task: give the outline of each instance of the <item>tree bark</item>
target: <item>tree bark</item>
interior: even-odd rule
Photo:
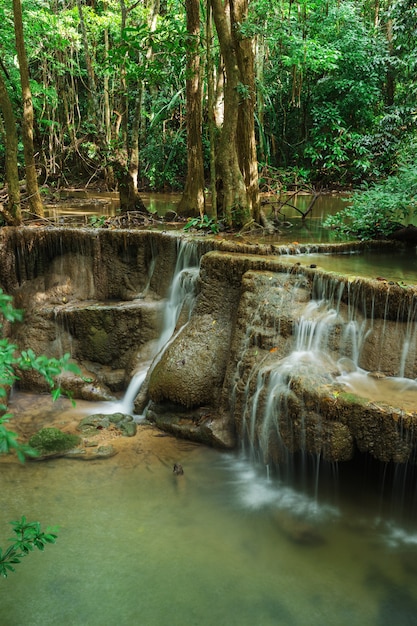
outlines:
[[[203,216],[205,205],[204,191],[205,187],[202,142],[202,88],[199,47],[200,29],[200,0],[186,0],[187,30],[188,34],[186,96],[187,108],[187,174],[184,192],[178,206],[178,213],[189,216]]]
[[[208,124],[210,147],[210,185],[212,209],[212,217],[217,222],[217,203],[216,180],[215,155],[216,132],[215,109],[214,67],[213,56],[213,47],[212,43],[213,35],[213,25],[212,12],[210,0],[207,0],[206,13],[206,50],[207,94]]]
[[[43,205],[39,191],[34,153],[33,136],[33,122],[34,118],[32,98],[29,83],[29,74],[27,58],[24,43],[24,36],[21,4],[20,0],[13,0],[13,10],[15,33],[16,48],[19,65],[20,79],[22,91],[23,107],[23,118],[22,131],[24,151],[26,176],[26,181],[29,205],[32,212],[36,215],[43,217],[44,213]]]
[[[256,208],[256,194],[248,186],[253,177],[253,169],[257,162],[248,152],[252,140],[238,137],[238,133],[242,133],[242,124],[249,122],[254,113],[254,93],[251,98],[251,76],[247,74],[250,69],[250,61],[245,59],[246,49],[245,54],[237,49],[241,45],[239,36],[240,19],[244,20],[247,12],[247,0],[211,0],[214,20],[219,40],[221,53],[223,57],[226,77],[224,89],[224,118],[221,130],[217,158],[217,190],[219,213],[220,209],[228,226],[242,226],[251,220],[253,212]],[[249,99],[249,106],[244,106],[245,99]],[[250,134],[254,127],[250,126]]]
[[[248,5],[248,0],[240,0],[232,3],[232,31],[241,80],[244,87],[239,104],[237,134],[237,147],[239,159],[239,165],[245,181],[250,212],[252,217],[256,222],[260,223],[260,204],[258,178],[258,171],[257,152],[255,136],[255,115],[256,101],[254,43],[252,39],[241,35],[239,27],[247,19]]]
[[[2,114],[4,122],[5,148],[6,179],[8,195],[8,200],[3,215],[7,223],[11,225],[18,225],[22,222],[21,215],[20,192],[18,169],[18,140],[16,126],[16,122],[11,103],[2,74],[0,72],[0,110]]]
[[[148,212],[143,202],[138,191],[139,155],[139,140],[142,92],[139,88],[135,100],[135,104],[133,114],[133,120],[130,135],[129,132],[129,102],[125,68],[121,67],[122,115],[122,146],[118,153],[118,159],[114,166],[116,176],[118,180],[120,207],[121,212],[135,211]],[[121,16],[121,27],[122,33],[126,26],[128,9],[126,7],[124,0],[120,0]]]

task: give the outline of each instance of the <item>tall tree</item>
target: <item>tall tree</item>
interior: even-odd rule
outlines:
[[[212,213],[213,219],[217,221],[217,202],[216,181],[215,158],[216,131],[215,110],[215,94],[213,48],[213,23],[211,3],[210,0],[207,0],[206,5],[206,62],[207,84],[207,99],[208,121],[209,143],[210,145],[209,154],[210,185],[212,208]]]
[[[187,58],[186,96],[187,110],[187,174],[184,191],[178,207],[179,213],[189,216],[203,215],[205,206],[204,189],[204,173],[202,139],[202,74],[200,64],[200,0],[186,0],[187,31],[188,35]]]
[[[216,163],[217,177],[217,196],[219,213],[223,214],[226,223],[230,226],[242,226],[251,220],[253,214],[258,215],[259,208],[253,200],[257,196],[247,187],[247,173],[253,171],[256,163],[252,155],[244,153],[252,143],[252,139],[238,139],[238,132],[252,133],[254,128],[251,123],[247,129],[239,120],[241,106],[245,104],[245,112],[243,117],[247,120],[254,115],[253,68],[243,59],[244,55],[238,48],[241,41],[241,24],[247,14],[248,4],[247,0],[211,0],[214,21],[218,37],[226,75],[224,90],[224,117],[219,140]]]
[[[6,208],[3,212],[3,216],[8,224],[17,225],[21,223],[21,215],[20,192],[18,169],[18,139],[16,125],[16,121],[11,102],[7,90],[5,81],[0,70],[0,111],[2,114],[4,122],[4,132],[6,159],[6,166],[5,170],[7,186],[8,198]],[[3,63],[0,63],[3,69]]]
[[[39,191],[34,151],[33,134],[34,114],[33,109],[32,96],[29,83],[29,72],[24,40],[22,9],[20,0],[13,0],[13,10],[15,34],[16,49],[19,66],[20,80],[22,92],[23,108],[23,116],[22,131],[25,161],[26,181],[29,205],[33,214],[43,217],[44,213],[43,205]]]
[[[231,3],[232,17],[232,32],[241,81],[240,99],[238,113],[237,133],[236,138],[240,169],[243,175],[246,187],[248,205],[251,216],[256,222],[260,223],[260,208],[257,153],[255,134],[255,118],[256,102],[254,40],[242,32],[242,26],[246,22],[248,14],[248,0]]]
[[[115,164],[115,169],[118,180],[118,186],[121,212],[125,212],[138,210],[144,212],[148,211],[147,210],[139,193],[138,188],[139,156],[139,136],[141,105],[141,96],[140,91],[136,85],[133,110],[131,117],[129,114],[129,97],[125,65],[123,64],[121,68],[121,120],[122,140],[119,148],[117,152],[118,158]],[[126,6],[124,0],[120,0],[121,14],[121,39],[123,39],[124,32],[127,26],[127,17],[129,10]],[[133,122],[129,130],[129,116],[133,119]]]

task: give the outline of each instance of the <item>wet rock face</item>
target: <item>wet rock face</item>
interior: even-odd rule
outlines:
[[[197,407],[212,402],[219,393],[222,385],[228,357],[228,348],[230,341],[230,324],[224,323],[214,315],[194,316],[185,329],[166,351],[152,372],[149,383],[149,396],[154,402],[170,401],[187,408]]]
[[[260,460],[265,463],[279,463],[287,461],[294,452],[303,451],[317,455],[330,462],[352,459],[356,448],[365,451],[382,461],[406,462],[416,456],[414,429],[417,415],[412,413],[404,420],[404,412],[393,409],[386,401],[375,403],[365,395],[350,393],[340,381],[340,370],[355,370],[353,349],[348,344],[352,313],[352,304],[340,301],[333,311],[325,311],[311,300],[312,285],[308,276],[250,270],[244,274],[223,390],[223,412],[231,414],[240,440],[246,441],[248,449],[257,448]],[[398,321],[367,319],[361,310],[355,314],[363,341],[358,365],[373,371],[371,376],[381,380],[398,369],[404,326]],[[340,359],[345,350],[349,358]],[[388,350],[384,350],[385,337]]]
[[[114,392],[126,389],[132,370],[137,366],[137,358],[147,359],[148,346],[159,337],[163,311],[161,298],[165,296],[170,284],[176,259],[176,239],[142,232],[56,229],[10,229],[0,234],[0,283],[5,291],[13,295],[15,306],[25,311],[24,324],[16,324],[11,328],[12,340],[23,350],[31,349],[36,353],[58,358],[65,353],[70,353],[81,367],[84,378],[65,377],[66,388],[77,398],[96,400],[110,398]],[[21,372],[20,386],[29,390],[49,390],[42,378],[34,372]]]
[[[405,462],[416,459],[416,408],[391,407],[389,400],[377,402],[364,391],[353,393],[342,379],[363,367],[378,380],[401,373],[411,379],[417,378],[416,346],[406,354],[401,346],[416,341],[414,329],[416,310],[416,291],[385,283],[336,276],[278,255],[279,249],[204,240],[199,281],[199,293],[189,323],[185,314],[178,321],[185,326],[152,364],[136,405],[138,414],[149,405],[148,417],[161,428],[177,435],[219,447],[232,447],[242,441],[256,450],[264,462],[283,462],[296,452],[307,452],[331,462],[350,460],[356,449],[368,452],[381,461]],[[0,233],[0,285],[15,298],[16,305],[26,310],[25,323],[13,327],[12,339],[22,348],[57,357],[69,351],[82,368],[82,377],[64,376],[65,387],[77,397],[93,400],[111,399],[114,392],[125,389],[134,370],[153,356],[153,347],[161,331],[164,308],[177,257],[176,237],[155,233],[120,231],[89,231],[11,229]],[[22,372],[22,388],[45,391],[45,383],[33,372]],[[320,293],[331,305],[320,304]],[[358,330],[352,331],[353,320]]]

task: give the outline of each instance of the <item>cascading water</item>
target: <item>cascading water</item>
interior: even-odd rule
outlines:
[[[333,461],[330,453],[323,453],[323,441],[332,439],[329,430],[332,426],[321,414],[315,392],[319,385],[330,388],[326,402],[330,403],[343,391],[364,398],[369,402],[415,407],[417,403],[417,381],[404,376],[404,361],[416,352],[416,324],[413,309],[406,319],[405,347],[398,346],[395,369],[389,359],[382,365],[380,353],[384,339],[375,339],[376,328],[390,323],[390,334],[395,330],[396,321],[374,320],[374,302],[363,302],[364,295],[348,284],[348,299],[345,285],[330,281],[316,280],[312,288],[313,300],[309,296],[297,303],[297,293],[302,290],[305,277],[300,276],[295,280],[288,275],[275,290],[280,294],[274,301],[276,313],[275,336],[257,336],[255,327],[266,326],[265,317],[270,311],[262,313],[262,306],[271,305],[274,296],[267,296],[271,302],[263,301],[253,313],[253,323],[248,325],[241,359],[237,365],[234,385],[231,392],[231,406],[235,408],[239,394],[243,405],[240,434],[244,452],[256,462],[265,465],[269,474],[271,466],[276,466],[280,475],[289,479],[294,467],[294,453],[297,453],[297,473],[303,472],[309,461],[308,473],[315,476],[314,483],[316,491],[318,471],[322,459]],[[245,355],[259,351],[263,356],[252,361]],[[399,336],[404,333],[404,323],[398,325]],[[292,317],[291,322],[283,322],[284,314]],[[378,364],[385,367],[386,373],[378,371]],[[272,346],[266,352],[265,344]]]
[[[176,328],[179,321],[183,321],[182,327],[189,320],[193,307],[196,295],[196,287],[200,261],[197,246],[187,241],[177,240],[177,258],[163,316],[163,321],[160,335],[152,351],[150,360],[142,364],[139,370],[134,374],[123,398],[117,405],[117,410],[124,413],[132,413],[134,401],[140,390],[151,368],[158,362],[164,351],[176,334]],[[155,263],[154,259],[150,266],[153,270]],[[147,283],[150,284],[150,276]]]
[[[194,304],[196,292],[196,284],[198,276],[200,261],[197,248],[194,244],[183,240],[179,240],[178,245],[176,266],[175,267],[165,309],[161,334],[157,346],[157,353],[164,349],[167,343],[171,338],[174,332],[181,314],[185,310],[186,316],[185,322],[189,320]]]

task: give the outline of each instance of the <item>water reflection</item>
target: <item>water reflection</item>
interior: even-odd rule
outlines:
[[[305,220],[300,219],[300,211],[305,212],[309,206],[313,196],[306,194],[299,194],[290,198],[290,205],[285,205],[281,207],[277,216],[281,222],[287,223],[275,235],[269,235],[257,229],[252,235],[247,233],[243,237],[248,240],[255,239],[263,243],[319,242],[327,242],[335,240],[336,236],[332,230],[322,228],[323,219],[327,216],[343,209],[346,205],[343,194],[328,194],[319,196],[315,202],[311,212]],[[45,206],[45,218],[52,220],[55,224],[90,225],[92,217],[113,217],[119,214],[119,201],[117,193],[103,192],[95,192],[84,190],[61,192],[61,200],[57,203]],[[175,211],[182,195],[175,193],[142,193],[141,197],[149,211],[158,217],[162,217],[169,211]],[[272,216],[277,205],[269,198],[264,210],[267,215]],[[210,216],[210,205],[208,201],[207,210]]]
[[[45,217],[59,222],[60,218],[71,218],[83,221],[84,217],[87,224],[90,217],[111,217],[119,214],[119,197],[117,192],[104,192],[81,190],[69,190],[65,192],[61,192],[61,198],[59,202],[52,204],[47,204],[45,208]],[[163,216],[169,210],[175,211],[178,203],[181,197],[179,194],[159,193],[142,193],[141,197],[145,205],[150,212]]]

